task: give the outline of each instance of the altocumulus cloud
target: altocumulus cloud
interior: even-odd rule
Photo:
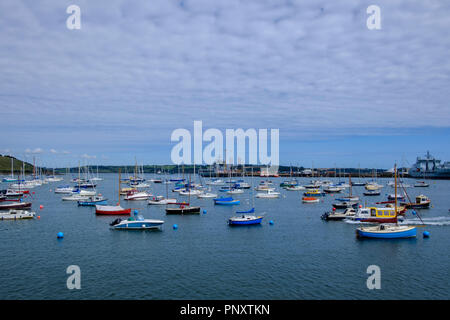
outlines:
[[[426,124],[433,127],[447,127],[449,122],[449,53],[450,3],[443,1],[375,1],[381,7],[382,30],[371,31],[366,28],[366,9],[374,1],[298,1],[266,0],[242,1],[232,0],[76,1],[81,10],[82,30],[69,31],[65,26],[67,15],[65,10],[73,1],[17,1],[7,0],[0,2],[0,82],[1,130],[9,133],[11,145],[25,145],[30,134],[39,141],[49,141],[57,148],[96,150],[101,147],[107,152],[133,141],[138,146],[150,139],[156,144],[167,143],[172,130],[178,127],[192,127],[192,120],[203,120],[205,126],[223,128],[282,128],[281,139],[299,139],[318,135],[383,134],[398,127],[412,128]],[[21,124],[20,130],[15,126],[18,118]]]

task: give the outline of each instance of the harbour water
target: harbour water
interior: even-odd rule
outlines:
[[[320,216],[331,209],[331,204],[338,195],[327,195],[319,203],[305,204],[301,202],[303,191],[285,191],[278,186],[284,179],[270,178],[282,196],[278,199],[254,199],[256,213],[265,215],[261,226],[229,227],[226,220],[237,210],[251,209],[250,190],[241,195],[232,195],[242,203],[237,206],[214,206],[212,199],[199,199],[191,197],[191,204],[202,206],[200,215],[165,215],[165,206],[149,206],[146,201],[121,202],[122,207],[135,208],[146,218],[163,219],[165,223],[161,231],[119,231],[110,229],[109,223],[117,217],[96,217],[94,207],[78,207],[76,202],[61,201],[61,196],[54,193],[54,188],[64,183],[50,183],[30,190],[34,193],[23,200],[33,200],[33,210],[41,219],[14,221],[0,221],[0,299],[300,299],[449,299],[450,260],[448,247],[450,242],[450,181],[429,181],[429,188],[408,188],[407,192],[412,197],[423,193],[432,200],[431,209],[417,210],[427,225],[418,229],[418,238],[395,240],[358,240],[355,235],[356,224],[321,220]],[[96,189],[112,204],[117,203],[118,179],[116,174],[105,174]],[[379,197],[363,197],[364,187],[354,187],[352,192],[368,204],[385,200],[393,191],[392,187],[386,186],[387,180],[378,180],[385,185]],[[65,271],[69,265],[78,265],[81,270],[81,290],[69,290],[66,285],[68,275]],[[381,290],[367,289],[367,268],[372,264],[381,268]],[[150,192],[155,195],[166,195],[166,185],[151,183]],[[171,192],[172,183],[169,187],[169,196],[186,201],[188,197]],[[406,223],[421,223],[408,210]],[[299,178],[300,184],[309,184],[309,178]],[[424,230],[430,231],[430,238],[421,237]],[[64,232],[64,239],[57,240],[57,232]],[[253,178],[255,186],[261,178]],[[407,183],[414,184],[414,180],[405,179]],[[173,224],[179,225],[177,230],[172,229]],[[4,189],[7,185],[2,183],[0,189]]]

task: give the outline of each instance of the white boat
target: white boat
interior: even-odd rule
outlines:
[[[260,185],[255,188],[256,191],[273,191],[276,189],[273,187],[269,187],[271,186],[267,185],[263,184],[265,185]]]
[[[417,181],[414,185],[414,187],[429,187],[429,184],[424,181]]]
[[[380,189],[384,187],[383,186],[377,183],[373,182],[369,183],[368,182],[365,186],[365,189],[371,191],[375,191]]]
[[[126,200],[133,201],[148,200],[152,195],[145,191],[141,191],[143,192],[136,192],[127,194],[127,195],[124,199]]]
[[[328,187],[323,189],[324,192],[329,193],[339,193],[343,191],[343,187],[334,186],[330,186]]]
[[[120,230],[143,230],[154,229],[158,228],[165,223],[161,220],[149,219],[145,219],[141,216],[137,216],[139,217],[133,218],[131,217],[125,220],[126,219],[121,219],[119,218],[115,220],[110,224],[113,229]]]
[[[33,219],[35,216],[35,212],[28,211],[26,210],[21,210],[11,209],[7,212],[0,212],[0,220],[9,220],[28,219]]]
[[[148,204],[151,205],[162,205],[171,204],[175,204],[177,203],[177,199],[173,198],[166,198],[162,196],[156,196],[158,197],[154,197],[148,201]]]
[[[146,188],[150,187],[150,185],[144,182],[138,182],[140,183],[132,184],[130,185],[134,188]]]
[[[96,191],[94,190],[76,189],[75,189],[71,192],[74,194],[77,194],[81,196],[94,196],[96,195]]]
[[[84,196],[77,194],[73,194],[71,195],[66,197],[62,197],[62,200],[65,201],[87,201],[91,198],[88,196]]]
[[[199,198],[215,198],[219,195],[212,193],[207,192],[205,193],[201,193],[196,196]]]
[[[270,190],[264,193],[257,193],[256,196],[258,198],[277,198],[281,195],[279,194],[281,193]]]
[[[224,181],[220,179],[214,179],[216,180],[212,180],[208,182],[205,183],[208,185],[213,185],[220,186],[224,185]]]
[[[73,191],[73,187],[69,186],[62,186],[55,188],[54,192],[58,194],[72,194]]]
[[[226,192],[228,194],[240,194],[244,193],[244,190],[242,189],[241,189],[236,188],[232,189]]]
[[[202,193],[202,191],[200,190],[192,189],[188,189],[190,190],[186,190],[179,192],[180,195],[187,196],[197,195]]]
[[[285,187],[285,190],[292,191],[296,191],[305,190],[306,188],[302,186],[296,185],[298,186],[291,186]]]

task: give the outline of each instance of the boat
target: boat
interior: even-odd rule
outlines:
[[[263,218],[263,216],[257,216],[250,214],[255,212],[255,208],[253,208],[247,211],[238,211],[236,212],[236,216],[232,217],[229,218],[228,223],[231,226],[254,225],[261,224],[261,222]]]
[[[280,184],[280,187],[284,188],[289,187],[299,186],[297,185],[299,184],[297,180],[288,180],[290,181],[285,181]]]
[[[200,198],[216,198],[218,195],[214,193],[204,192],[206,193],[203,193],[197,194],[197,197]]]
[[[381,195],[381,192],[377,190],[373,190],[369,191],[362,193],[366,196],[377,196]]]
[[[360,207],[356,212],[356,214],[349,219],[356,221],[374,223],[397,223],[398,220],[399,208],[385,207]],[[397,214],[396,212],[397,209]]]
[[[202,209],[198,206],[190,206],[190,204],[188,203],[175,203],[180,206],[178,207],[168,207],[164,210],[166,210],[166,214],[196,214],[200,213],[200,209]]]
[[[121,180],[121,170],[119,167],[119,186],[118,191],[119,189],[118,201],[117,205],[113,206],[114,205],[95,205],[96,210],[94,212],[98,215],[130,215],[131,211],[131,208],[124,208],[120,206],[120,200]]]
[[[33,212],[25,210],[20,210],[12,209],[7,212],[0,212],[0,220],[10,220],[29,219],[33,219],[35,216],[35,212]]]
[[[273,191],[271,190],[266,191],[268,192],[261,193],[257,193],[256,196],[258,198],[279,198],[280,194],[281,193]]]
[[[197,195],[202,193],[202,191],[195,189],[185,189],[187,190],[180,191],[179,194],[185,196]]]
[[[124,199],[124,200],[131,201],[137,201],[148,200],[152,195],[145,191],[139,192],[133,191],[135,192],[129,192]]]
[[[163,196],[157,196],[150,199],[149,198],[148,204],[151,205],[162,205],[171,204],[175,204],[177,203],[177,199],[173,198],[166,198]]]
[[[324,196],[327,195],[323,192],[322,192],[318,189],[313,189],[306,191],[303,195],[307,197],[311,196],[316,197],[320,196]]]
[[[330,186],[322,190],[326,193],[339,193],[343,191],[343,187],[334,186]]]
[[[94,190],[91,191],[82,189],[75,189],[77,188],[73,189],[72,194],[76,195],[85,196],[95,196],[97,192]]]
[[[228,194],[240,194],[244,193],[244,190],[239,188],[232,188],[232,189],[225,192]]]
[[[32,204],[31,202],[26,202],[8,201],[3,201],[1,202],[0,203],[0,212],[1,210],[18,209],[24,209],[31,208]]]
[[[54,192],[58,194],[71,194],[73,192],[74,188],[68,185],[64,185],[66,186],[60,186],[56,188],[55,188]]]
[[[354,216],[356,212],[354,208],[348,208],[344,210],[346,211],[340,212],[339,212],[334,209],[330,212],[325,212],[321,217],[321,219],[328,221],[336,221],[343,220],[350,217]]]
[[[307,203],[316,203],[320,202],[320,199],[319,198],[311,197],[303,197],[302,200],[302,202]]]
[[[429,187],[429,184],[424,181],[417,181],[414,185],[414,187]]]
[[[381,189],[383,186],[375,182],[370,182],[365,185],[365,189],[369,191],[375,191]]]
[[[90,198],[90,196],[86,196],[77,194],[72,194],[72,195],[60,198],[62,199],[60,200],[67,201],[88,201]]]
[[[408,209],[418,209],[429,208],[431,201],[427,196],[423,195],[420,195],[416,197],[416,202],[414,203],[408,202],[402,202],[401,205],[406,207]]]
[[[388,196],[388,200],[395,200],[396,197],[399,200],[403,200],[405,199],[405,195],[399,195],[401,194],[394,195],[396,194],[389,194]]]
[[[289,186],[284,188],[285,190],[290,191],[298,191],[305,190],[305,187],[298,185],[296,186]]]
[[[120,230],[144,230],[157,229],[164,224],[164,220],[145,219],[140,215],[135,218],[131,217],[127,219],[123,219],[119,218],[114,220],[110,225],[113,229]]]
[[[421,178],[426,175],[428,179],[429,178],[440,179],[450,179],[450,163],[448,160],[441,164],[441,160],[434,158],[428,151],[425,157],[422,158],[417,156],[416,163],[412,165],[408,172],[409,176],[415,178]]]
[[[215,205],[236,205],[240,204],[240,200],[233,199],[232,197],[223,197],[221,198],[217,198],[213,199]]]
[[[86,200],[79,200],[78,202],[78,206],[91,206],[102,205],[106,205],[107,203],[107,199],[101,196],[92,196],[94,197],[90,197]]]
[[[407,238],[416,237],[416,227],[412,226],[406,226],[392,225],[380,224],[382,225],[375,226],[361,227],[356,229],[356,234],[358,238],[369,238],[388,239]]]
[[[342,209],[353,208],[357,207],[358,203],[359,202],[353,201],[339,201],[341,202],[333,203],[332,206],[337,209]]]

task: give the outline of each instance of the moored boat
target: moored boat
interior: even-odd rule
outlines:
[[[320,199],[319,198],[311,197],[303,197],[302,200],[302,202],[307,203],[316,203],[320,202]]]
[[[416,237],[416,227],[410,226],[388,225],[382,224],[377,226],[373,226],[361,227],[356,229],[356,234],[358,238],[369,238],[388,239],[407,238]]]
[[[409,208],[420,209],[425,208],[429,208],[431,201],[427,196],[423,195],[420,195],[416,197],[416,202],[412,203],[406,202],[402,202],[401,205],[404,206],[409,209]]]
[[[145,219],[141,216],[137,216],[136,218],[131,217],[127,219],[121,219],[119,218],[113,221],[110,225],[113,229],[120,230],[147,230],[160,228],[164,224],[164,220]]]
[[[238,211],[236,212],[236,216],[229,218],[228,223],[230,226],[249,225],[256,225],[261,224],[261,222],[263,218],[263,216],[257,216],[250,214],[255,212],[254,208],[251,209],[247,211]]]
[[[12,209],[7,212],[0,212],[0,220],[10,220],[29,219],[33,219],[35,216],[35,212],[33,212],[25,210],[20,210]]]

